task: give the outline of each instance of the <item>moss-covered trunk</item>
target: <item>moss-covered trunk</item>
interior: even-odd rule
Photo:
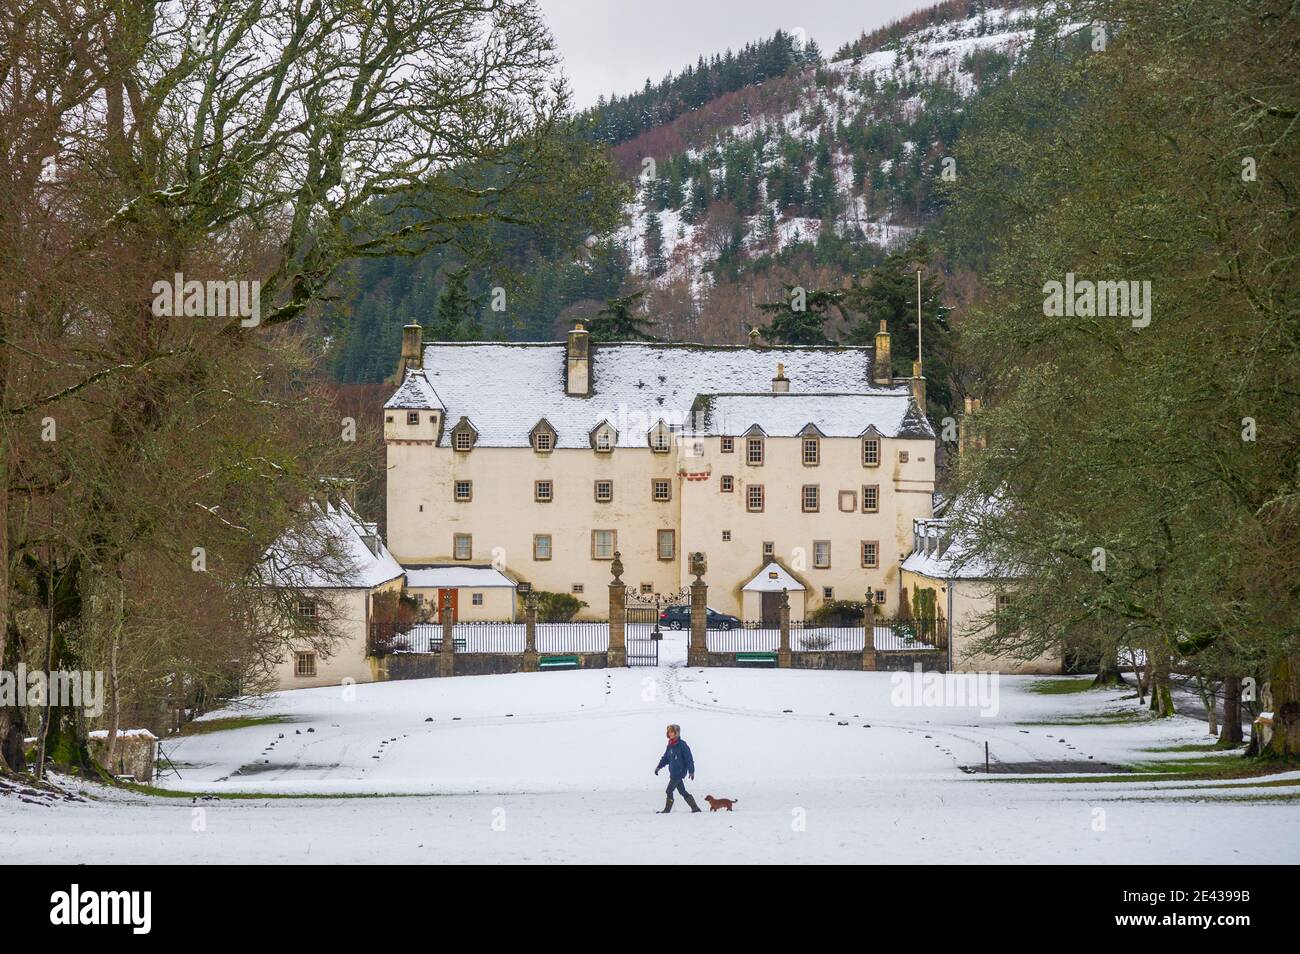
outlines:
[[[1241,744],[1243,738],[1241,723],[1242,708],[1241,703],[1242,683],[1240,675],[1227,675],[1223,681],[1223,721],[1219,737],[1219,743],[1224,746]]]
[[[1157,718],[1166,718],[1175,715],[1170,682],[1170,660],[1167,653],[1159,652],[1152,656],[1150,684],[1151,697],[1150,708]]]
[[[1264,754],[1270,757],[1300,762],[1300,656],[1286,656],[1273,665],[1269,680],[1273,703],[1273,727],[1271,739]]]

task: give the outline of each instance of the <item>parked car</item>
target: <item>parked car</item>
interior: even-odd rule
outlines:
[[[660,614],[660,625],[671,630],[690,629],[690,606],[685,605],[667,607]],[[716,611],[711,608],[707,608],[706,629],[727,631],[742,628],[741,620],[734,616]]]

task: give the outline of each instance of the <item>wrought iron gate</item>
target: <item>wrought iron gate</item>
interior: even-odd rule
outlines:
[[[659,610],[653,606],[634,606],[630,605],[626,607],[625,627],[626,658],[628,667],[643,666],[658,666],[659,646],[662,636],[658,625]]]
[[[684,629],[689,629],[690,588],[685,588],[677,593],[669,595],[628,593],[625,602],[625,628],[624,632],[627,666],[659,666],[659,647],[663,637],[662,630],[668,628],[660,617],[674,607],[679,615],[682,607],[686,610]]]

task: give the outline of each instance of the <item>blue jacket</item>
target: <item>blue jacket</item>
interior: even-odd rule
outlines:
[[[679,738],[675,745],[669,743],[656,769],[656,773],[667,765],[670,771],[670,775],[674,780],[683,778],[688,774],[694,774],[695,767],[691,750],[684,740]]]

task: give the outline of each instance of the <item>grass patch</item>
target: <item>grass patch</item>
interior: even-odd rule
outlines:
[[[183,725],[179,735],[183,736],[203,735],[221,731],[265,725],[281,724],[291,721],[284,715],[271,715],[269,716],[235,716],[209,720],[188,722]]]
[[[1235,744],[1224,746],[1217,742],[1209,742],[1163,747],[1148,748],[1139,750],[1144,752],[1155,753],[1223,752],[1244,748],[1244,743]]]
[[[1008,781],[1034,783],[1084,783],[1186,781],[1222,781],[1246,778],[1265,778],[1300,767],[1295,764],[1279,764],[1273,760],[1250,758],[1218,758],[1191,759],[1130,763],[1132,773],[1104,775],[1094,774],[1037,778],[997,779],[989,777],[982,781]],[[1300,784],[1295,780],[1274,780],[1250,783],[1254,786],[1276,787]]]
[[[1092,688],[1093,679],[1089,677],[1084,678],[1052,679],[1039,680],[1026,687],[1026,691],[1046,695],[1069,694],[1084,692]]]
[[[306,799],[363,799],[393,797],[422,797],[417,796],[383,793],[273,793],[239,792],[182,791],[160,788],[139,782],[118,782],[115,786],[138,794],[173,799],[192,799],[197,798],[227,800]]]
[[[1144,712],[1136,711],[1123,711],[1121,712],[1063,716],[1057,719],[1044,721],[1027,721],[1014,723],[1019,726],[1055,727],[1064,726],[1107,725],[1135,724],[1149,722],[1153,717]]]

